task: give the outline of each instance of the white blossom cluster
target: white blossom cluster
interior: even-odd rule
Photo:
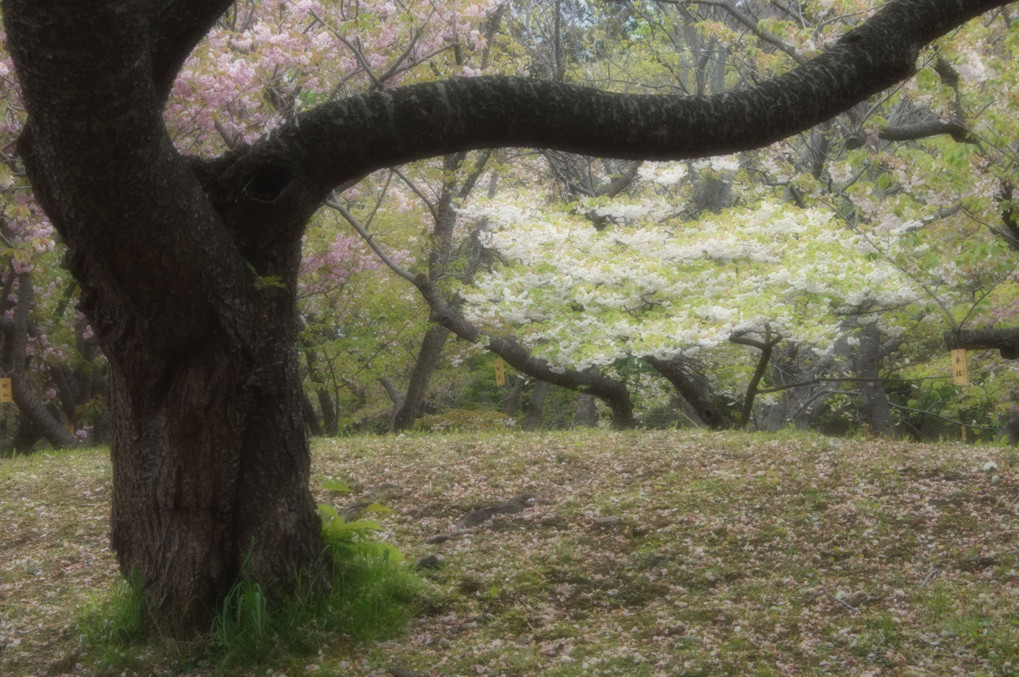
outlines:
[[[489,329],[513,330],[543,356],[564,367],[606,366],[623,357],[692,355],[724,345],[731,336],[769,330],[808,345],[828,346],[835,334],[842,314],[855,308],[899,305],[919,298],[917,290],[898,270],[873,252],[865,239],[836,222],[829,212],[766,202],[752,210],[735,210],[689,222],[654,218],[661,212],[655,205],[605,209],[614,214],[627,213],[634,219],[599,230],[581,215],[565,211],[539,211],[526,204],[501,200],[474,207],[470,217],[490,219],[483,243],[508,263],[478,280],[462,292],[470,319]]]

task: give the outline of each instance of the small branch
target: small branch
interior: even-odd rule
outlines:
[[[885,127],[879,131],[878,138],[889,141],[911,141],[946,134],[950,136],[956,141],[962,143],[977,143],[977,139],[972,134],[965,124],[957,120],[944,120],[935,118],[924,122],[893,127]]]
[[[748,425],[752,411],[754,401],[757,394],[757,387],[763,376],[771,358],[774,346],[784,339],[780,335],[773,336],[770,327],[765,326],[765,336],[763,342],[743,336],[734,336],[729,338],[730,342],[754,347],[761,349],[761,354],[753,375],[748,385],[740,418],[736,428],[743,429]]]
[[[384,88],[384,82],[375,73],[361,49],[342,35],[341,31],[335,28],[313,11],[309,14],[324,26],[339,40],[352,51],[362,68],[372,81],[374,86],[380,90]]]
[[[687,4],[697,4],[721,8],[733,18],[761,40],[770,44],[792,58],[798,64],[803,66],[808,60],[800,54],[792,47],[772,34],[759,28],[759,22],[749,15],[745,14],[728,3],[720,0],[690,0]],[[662,3],[678,5],[680,0],[657,0]]]
[[[849,382],[853,383],[866,382],[887,382],[893,380],[885,377],[875,377],[871,378],[857,377],[821,377],[813,379],[807,380],[770,388],[757,390],[759,394],[765,394],[779,392],[799,387],[828,383]],[[911,383],[915,382],[933,380],[942,380],[950,376],[938,376],[936,377],[927,377],[916,379],[894,379]]]
[[[982,430],[992,432],[996,432],[1001,428],[974,425],[940,415],[930,411],[912,408],[901,405],[888,401],[889,406],[904,411],[922,414],[940,419],[953,424],[976,430]]]
[[[825,597],[840,604],[848,610],[854,613],[860,613],[860,609],[848,603],[827,591],[826,589],[817,591],[807,599],[806,604],[809,604],[819,597]]]
[[[438,220],[435,203],[430,200],[400,169],[394,168],[391,171],[399,178],[415,193],[428,209],[434,220]]]
[[[375,240],[373,235],[369,234],[362,224],[337,200],[331,197],[324,203],[329,207],[339,212],[362,238],[385,265],[398,275],[416,285],[418,284],[417,276],[403,268],[393,260]]]

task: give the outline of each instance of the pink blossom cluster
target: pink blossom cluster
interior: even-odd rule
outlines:
[[[441,4],[419,0],[398,4],[388,1],[352,5],[303,0],[287,3],[257,2],[247,10],[240,8],[214,28],[185,65],[175,83],[165,115],[178,147],[188,152],[213,153],[240,141],[251,142],[302,108],[339,95],[355,94],[377,86],[389,87],[401,83],[423,62],[448,57],[444,48],[457,42],[471,50],[483,49],[485,40],[479,29],[495,1]],[[466,76],[480,74],[478,69],[467,64],[459,71]]]
[[[357,273],[377,271],[384,267],[382,263],[361,238],[339,234],[331,241],[325,249],[306,253],[300,273],[302,296],[339,292]],[[408,251],[399,251],[391,255],[394,260],[401,265],[406,265],[414,261]]]

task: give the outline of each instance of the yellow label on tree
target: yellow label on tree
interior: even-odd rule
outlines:
[[[494,362],[496,384],[499,386],[505,385],[505,370],[504,361],[500,358]]]
[[[968,369],[967,358],[965,349],[954,349],[951,351],[952,373],[953,383],[957,385],[965,385],[970,383]]]
[[[0,378],[0,403],[6,403],[13,402],[12,383],[12,378]]]

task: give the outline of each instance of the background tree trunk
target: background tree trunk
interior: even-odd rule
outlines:
[[[339,414],[337,405],[330,393],[327,380],[320,369],[318,351],[308,342],[304,342],[303,349],[309,378],[313,384],[321,415],[321,434],[332,436],[338,435]]]
[[[863,419],[873,434],[880,437],[890,437],[895,433],[891,412],[884,386],[880,379],[880,369],[882,361],[882,339],[880,331],[876,324],[868,324],[863,327],[854,359],[856,374],[860,379],[859,390],[862,398],[864,410]]]
[[[546,381],[536,380],[535,379],[530,400],[522,426],[523,430],[530,432],[538,429],[541,425],[543,417],[545,400],[551,385]]]
[[[597,426],[597,404],[593,395],[582,393],[578,395],[574,415],[574,425],[581,427],[587,427],[592,428]]]
[[[393,428],[396,431],[412,429],[416,419],[420,414],[429,386],[431,377],[438,363],[450,331],[439,325],[433,325],[425,333],[421,347],[418,353],[403,402],[393,420]]]
[[[517,419],[523,393],[527,383],[528,378],[518,373],[513,380],[513,384],[509,389],[505,402],[505,413],[507,418],[515,420]]]
[[[13,399],[24,420],[19,426],[14,445],[15,450],[20,453],[29,453],[37,440],[42,436],[55,448],[65,448],[79,446],[80,442],[46,406],[33,390],[26,373],[27,346],[29,335],[29,320],[31,309],[34,304],[34,291],[31,274],[26,272],[17,275],[16,298],[13,321],[7,327],[4,355],[4,370],[11,375]]]

